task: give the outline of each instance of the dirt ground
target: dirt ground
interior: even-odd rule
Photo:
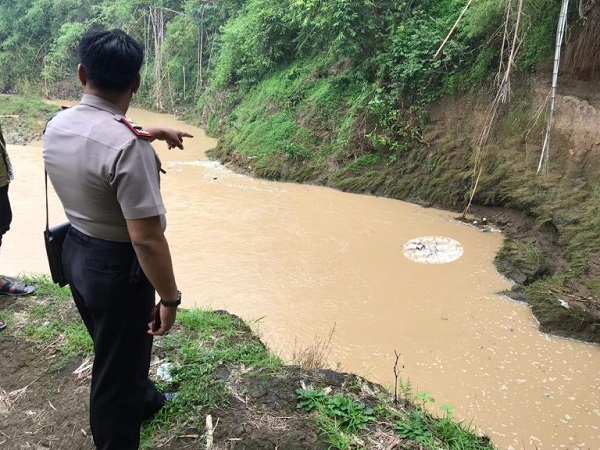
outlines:
[[[297,389],[303,386],[331,389],[332,393],[343,392],[370,407],[377,404],[376,396],[384,389],[357,376],[324,369],[308,371],[295,366],[287,366],[276,374],[247,369],[243,367],[220,367],[214,375],[224,380],[232,399],[228,407],[200,410],[196,422],[198,427],[190,428],[182,434],[168,433],[155,437],[155,448],[169,449],[256,450],[267,449],[294,450],[307,449],[316,450],[329,448],[318,432],[318,427],[311,414],[297,408]],[[0,353],[2,360],[0,367],[0,449],[14,450],[31,449],[90,450],[94,449],[88,422],[88,404],[90,377],[90,360],[73,359],[66,364],[56,364],[59,358],[53,343],[38,345],[29,342],[17,332],[28,309],[45,300],[34,295],[29,297],[0,297],[0,317],[11,316],[8,330],[0,331]],[[412,448],[410,443],[403,443],[393,430],[393,423],[380,423],[362,440],[368,449],[381,449]],[[212,433],[204,433],[207,416],[212,420]],[[156,354],[160,346],[155,346],[154,361],[160,361],[165,355]],[[156,372],[156,362],[151,369],[151,378]],[[73,306],[68,315],[77,314]]]

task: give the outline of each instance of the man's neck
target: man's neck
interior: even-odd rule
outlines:
[[[121,93],[110,92],[103,90],[97,89],[89,85],[89,82],[83,89],[83,93],[93,95],[101,98],[113,104],[117,107],[123,112],[123,115],[125,115],[130,105],[133,96],[133,92],[128,91]]]

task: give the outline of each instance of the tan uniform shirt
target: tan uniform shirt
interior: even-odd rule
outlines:
[[[159,189],[160,160],[147,139],[136,136],[128,126],[121,122],[122,114],[116,106],[99,97],[85,94],[79,105],[58,113],[47,125],[44,137],[44,162],[49,177],[63,205],[68,219],[76,229],[90,236],[110,241],[125,242],[130,240],[125,220],[160,216],[164,229],[166,212]]]

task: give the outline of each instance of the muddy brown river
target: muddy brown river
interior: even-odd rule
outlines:
[[[453,404],[456,417],[489,435],[497,446],[506,449],[600,449],[600,347],[540,334],[527,307],[496,294],[511,285],[495,271],[492,261],[503,240],[499,232],[484,232],[453,220],[455,214],[389,199],[343,193],[328,188],[263,181],[236,174],[205,157],[204,152],[216,144],[202,130],[179,123],[174,117],[133,109],[128,115],[139,124],[176,126],[196,135],[186,142],[186,151],[167,150],[163,142],[156,145],[167,172],[161,182],[167,209],[167,231],[184,306],[225,309],[249,321],[270,348],[287,360],[296,352],[332,335],[328,361],[333,368],[359,374],[392,389],[395,351],[401,354],[401,379],[409,379],[415,392],[427,391],[435,400],[431,411],[441,414],[440,405]],[[27,146],[8,146],[17,177],[9,189],[14,215],[12,230],[5,236],[0,259],[0,273],[12,275],[48,272],[41,238],[44,225],[44,178],[40,142]],[[51,191],[51,224],[64,219],[59,203]]]

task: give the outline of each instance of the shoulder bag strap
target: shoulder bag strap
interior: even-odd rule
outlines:
[[[45,181],[46,209],[46,231],[49,231],[49,214],[48,195],[48,178],[46,170],[45,171]]]

